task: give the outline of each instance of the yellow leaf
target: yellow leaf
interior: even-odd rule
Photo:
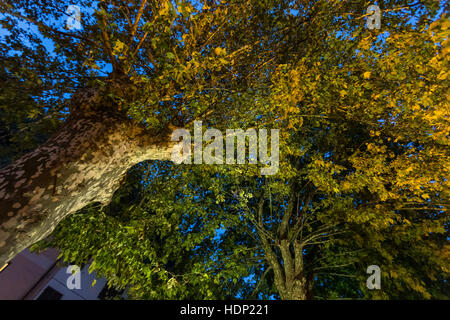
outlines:
[[[368,71],[363,74],[364,79],[369,79],[371,75],[371,72]]]
[[[218,56],[219,55],[225,54],[226,50],[219,47],[215,48],[215,52]]]

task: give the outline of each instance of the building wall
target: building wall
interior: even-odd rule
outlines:
[[[46,289],[48,287],[56,291],[62,300],[97,300],[99,295],[106,283],[106,279],[97,279],[94,286],[90,285],[96,277],[94,272],[91,274],[88,273],[89,263],[80,270],[81,284],[80,288],[69,289],[67,285],[67,281],[71,274],[67,272],[67,266],[59,262],[57,258],[59,253],[57,249],[50,249],[39,254],[30,253],[28,249],[18,254],[0,273],[0,300],[31,300],[38,299]]]
[[[24,299],[25,297],[44,276],[55,266],[58,255],[58,251],[54,249],[48,250],[40,254],[36,254],[32,253],[27,249],[18,254],[14,259],[10,261],[7,267],[0,272],[0,299],[17,300]]]
[[[69,289],[67,285],[67,281],[71,274],[67,272],[67,268],[63,268],[59,269],[56,273],[50,280],[45,287],[41,289],[38,293],[34,295],[33,299],[37,299],[47,286],[51,287],[55,290],[62,294],[61,300],[97,300],[100,293],[106,284],[106,280],[102,278],[96,279],[95,271],[89,274],[88,269],[91,264],[86,264],[80,271],[80,289]],[[96,282],[94,286],[91,285],[95,279]]]

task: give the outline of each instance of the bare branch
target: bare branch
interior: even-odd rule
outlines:
[[[131,40],[133,40],[138,28],[139,22],[144,11],[144,10],[147,0],[142,0],[141,4],[140,5],[139,10],[135,19],[131,32],[130,36]]]

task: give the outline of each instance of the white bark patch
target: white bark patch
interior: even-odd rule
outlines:
[[[20,187],[21,185],[25,183],[27,179],[25,179],[27,178],[23,179],[15,183],[14,188],[16,189]]]
[[[19,170],[21,171],[16,172],[16,177],[17,179],[20,178],[24,173],[25,175],[25,171],[23,170]]]

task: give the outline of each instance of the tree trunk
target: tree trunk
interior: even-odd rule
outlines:
[[[285,275],[285,291],[283,299],[288,300],[304,300],[308,299],[307,290],[308,292],[308,282],[305,276],[304,270],[303,251],[303,246],[296,241],[292,243],[287,240],[280,240],[280,249],[283,260]],[[294,250],[290,250],[292,246]]]
[[[310,291],[311,288],[309,280],[301,274],[296,275],[283,272],[282,277],[276,274],[275,275],[275,285],[279,293],[282,300],[308,300],[313,298]]]
[[[285,300],[306,300],[309,298],[307,292],[307,282],[305,278],[303,277],[299,277],[291,280],[286,283],[286,290],[285,294],[283,298]]]
[[[63,218],[93,202],[100,202],[106,206],[130,167],[144,160],[163,160],[170,159],[172,145],[168,132],[156,134],[151,136],[130,121],[96,113],[82,117],[72,116],[52,138],[34,151],[22,157],[11,165],[0,170],[0,265],[4,264],[25,248],[49,235]]]
[[[305,275],[303,256],[303,246],[297,242],[293,243],[294,250],[289,249],[292,244],[286,240],[281,240],[278,246],[281,253],[282,264],[278,259],[271,248],[267,244],[263,246],[264,251],[267,261],[274,271],[274,282],[282,300],[305,300],[312,299],[312,278]]]

